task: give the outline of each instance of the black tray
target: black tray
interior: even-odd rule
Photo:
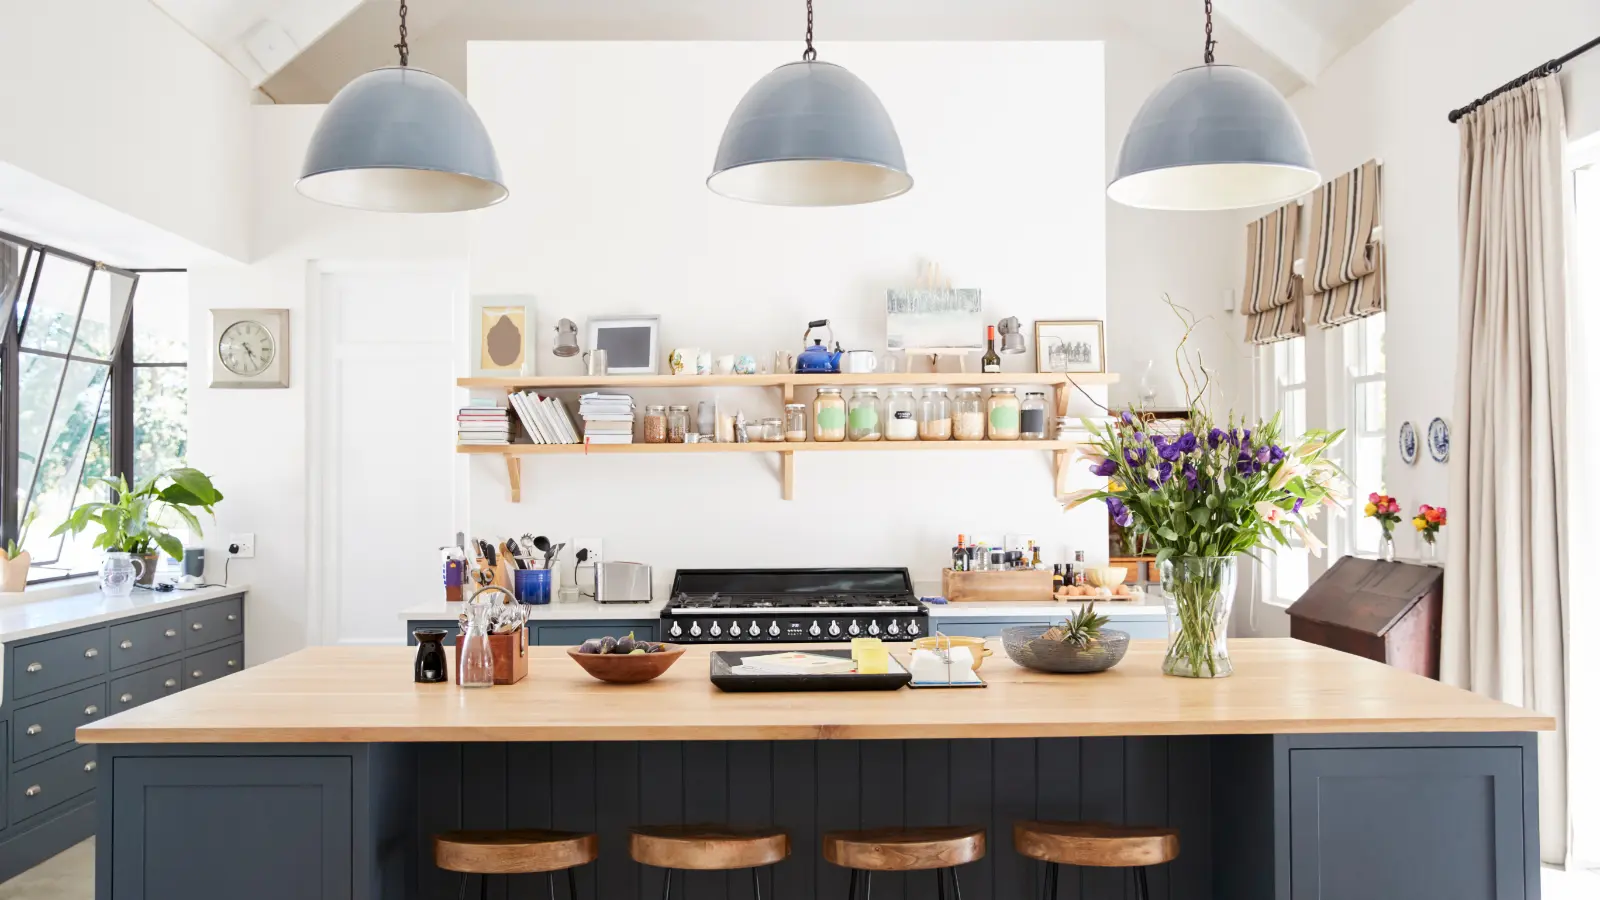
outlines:
[[[710,677],[713,684],[725,692],[774,692],[896,690],[911,682],[911,673],[900,664],[901,671],[878,675],[866,675],[853,673],[792,675],[782,674],[743,675],[734,673],[731,669],[742,664],[744,657],[765,655],[775,652],[767,647],[748,651],[715,651],[711,654]],[[850,659],[850,650],[807,650],[812,653]]]

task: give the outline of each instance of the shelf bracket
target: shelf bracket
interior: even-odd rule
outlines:
[[[522,495],[522,462],[520,456],[507,453],[504,457],[507,468],[510,490],[511,502],[520,504]]]
[[[1068,493],[1068,471],[1076,450],[1055,450],[1053,454],[1053,466],[1054,492],[1057,499],[1061,501]]]
[[[784,500],[789,501],[794,499],[795,455],[794,451],[780,451],[780,455],[782,486],[782,495]]]

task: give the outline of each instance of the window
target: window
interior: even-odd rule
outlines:
[[[1270,352],[1263,358],[1266,364],[1265,395],[1270,408],[1264,411],[1268,417],[1275,412],[1280,415],[1280,432],[1287,440],[1298,438],[1307,429],[1308,388],[1305,338],[1297,337],[1270,345]],[[1310,554],[1297,537],[1290,537],[1291,543],[1263,557],[1264,590],[1261,596],[1274,605],[1286,606],[1303,595],[1309,584]]]
[[[87,483],[88,479],[123,474],[136,478],[181,461],[187,445],[186,372],[186,273],[174,271],[141,273],[97,263],[60,250],[0,234],[0,375],[0,435],[5,451],[0,463],[0,542],[13,539],[32,556],[34,581],[93,571],[98,564],[90,545],[94,535],[50,536],[71,508],[102,489]]]
[[[1383,492],[1385,487],[1386,425],[1385,317],[1382,313],[1342,326],[1343,352],[1343,384],[1347,434],[1344,441],[1344,466],[1351,484],[1352,508],[1347,516],[1348,538],[1353,553],[1375,554],[1378,550],[1381,531],[1376,521],[1359,514],[1366,497],[1373,492]]]

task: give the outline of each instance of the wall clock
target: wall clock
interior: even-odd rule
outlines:
[[[212,310],[211,388],[287,388],[289,383],[289,334],[287,309],[262,309],[231,308]]]

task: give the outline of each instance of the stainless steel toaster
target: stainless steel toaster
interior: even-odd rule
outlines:
[[[596,581],[595,598],[598,603],[648,603],[653,599],[651,566],[642,563],[602,561],[596,564]]]

